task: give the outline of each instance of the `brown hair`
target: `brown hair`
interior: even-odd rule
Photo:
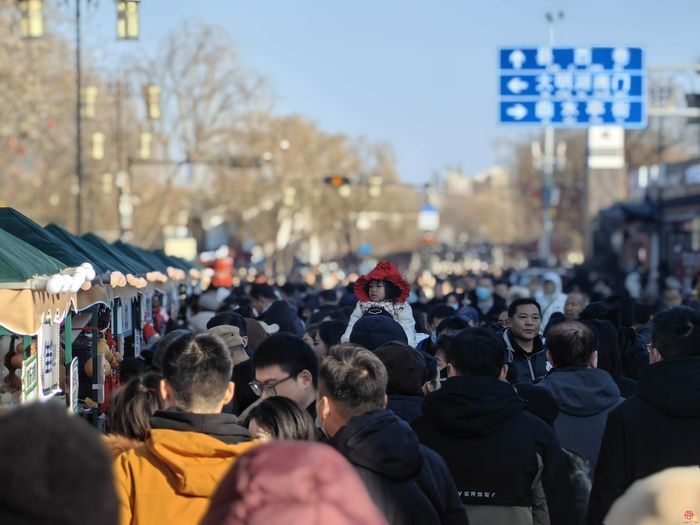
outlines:
[[[385,408],[385,399],[388,376],[385,366],[379,358],[368,350],[355,348],[343,344],[332,348],[328,356],[323,360],[319,375],[319,390],[342,406],[345,417],[353,417],[371,411]]]
[[[301,440],[312,441],[316,440],[315,424],[308,412],[297,405],[293,400],[278,396],[274,396],[264,400],[250,411],[248,418],[248,424],[255,419],[258,426],[270,434],[273,439],[282,440]]]
[[[110,433],[121,435],[139,441],[145,441],[150,433],[150,418],[156,411],[164,408],[165,404],[160,394],[160,375],[153,373],[146,374],[133,377],[129,382],[115,393],[112,399],[108,421],[108,428]]]
[[[548,330],[546,343],[549,351],[554,361],[554,365],[559,368],[570,366],[587,366],[591,356],[594,351],[594,335],[592,330],[583,323],[575,321],[567,321],[555,325]]]

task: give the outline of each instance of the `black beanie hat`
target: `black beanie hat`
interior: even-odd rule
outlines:
[[[0,523],[18,525],[52,524],[59,525],[115,525],[118,520],[118,505],[112,469],[113,460],[96,431],[84,420],[67,414],[65,407],[55,402],[37,403],[15,409],[7,415],[0,417],[0,479],[7,481],[4,490],[0,491]]]
[[[349,342],[362,346],[368,350],[373,351],[377,348],[385,343],[392,341],[397,341],[406,344],[408,343],[406,334],[401,325],[391,318],[384,315],[365,315],[356,322],[351,332]]]
[[[429,378],[424,358],[419,351],[403,343],[395,342],[388,342],[377,348],[374,352],[385,365],[388,375],[387,394],[394,395],[422,396],[422,388]]]

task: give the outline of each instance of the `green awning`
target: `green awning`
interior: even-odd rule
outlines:
[[[167,274],[167,265],[159,258],[152,253],[139,247],[121,241],[117,241],[112,244],[133,258],[138,260],[142,263],[151,268],[151,271],[158,271],[164,274]]]
[[[14,236],[26,242],[36,249],[48,255],[70,267],[77,267],[89,260],[63,241],[24,215],[11,208],[0,208],[0,229],[4,230]]]
[[[107,242],[98,236],[92,233],[86,233],[80,239],[87,243],[97,250],[100,256],[110,261],[113,268],[125,274],[131,274],[135,276],[145,274],[143,267],[115,248]]]
[[[118,244],[114,243],[109,246],[115,253],[120,254],[123,258],[127,258],[130,264],[136,271],[135,275],[145,275],[150,272],[155,271],[155,269],[149,264],[142,262],[139,258],[135,257],[127,250],[122,249]]]
[[[66,264],[48,255],[4,230],[0,228],[0,283],[21,283],[38,276],[47,276],[58,273],[67,268]]]
[[[98,275],[103,275],[113,270],[117,269],[112,267],[112,263],[103,257],[88,244],[81,240],[79,237],[75,236],[62,228],[54,224],[49,224],[44,228],[49,232],[64,242],[78,252],[90,262]]]
[[[198,266],[186,261],[181,258],[167,255],[161,248],[152,252],[160,258],[169,266],[189,272],[189,270],[195,268],[199,268]]]

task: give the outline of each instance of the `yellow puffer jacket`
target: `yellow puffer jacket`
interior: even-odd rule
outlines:
[[[208,509],[209,502],[221,480],[239,457],[258,443],[249,441],[235,444],[229,444],[201,432],[164,429],[153,429],[149,438],[143,445],[122,453],[116,458],[115,469],[117,491],[120,502],[120,525],[131,525],[183,524],[192,525],[199,523]]]

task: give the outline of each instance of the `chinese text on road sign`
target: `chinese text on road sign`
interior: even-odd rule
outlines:
[[[499,114],[501,123],[551,126],[564,128],[587,127],[594,125],[615,125],[630,128],[646,128],[646,83],[643,50],[637,47],[563,47],[517,48],[511,47],[499,49],[499,75],[500,103]]]

